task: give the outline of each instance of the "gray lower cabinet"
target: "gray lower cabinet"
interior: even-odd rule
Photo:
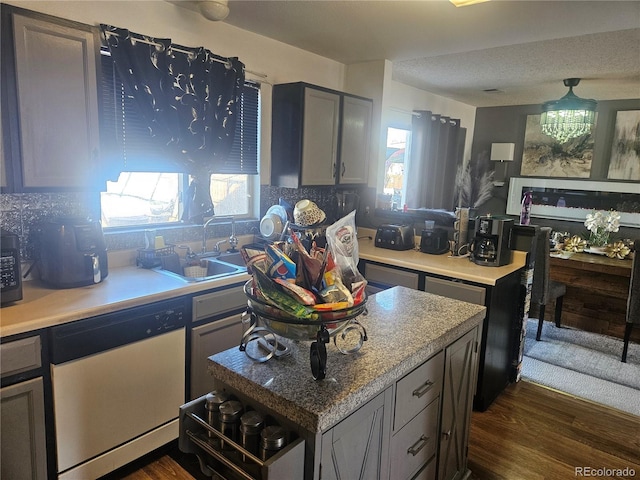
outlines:
[[[207,358],[214,354],[239,345],[242,337],[242,325],[239,313],[192,329],[191,336],[191,378],[190,399],[197,398],[211,391],[213,380],[207,369]]]
[[[459,281],[431,277],[427,276],[425,280],[425,291],[431,293],[467,302],[481,305],[485,305],[486,295],[486,289],[478,286],[466,284]]]
[[[467,449],[475,383],[478,351],[477,329],[473,329],[445,349],[445,362],[440,435],[440,446],[438,462],[438,480],[455,480],[463,478],[467,470]]]
[[[393,474],[393,479],[404,480],[410,480],[428,464],[436,464],[436,456],[438,444],[438,433],[441,401],[444,361],[445,354],[441,351],[437,354],[405,376],[396,383],[393,427],[393,435],[391,439],[391,470]]]
[[[0,389],[1,444],[0,455],[2,459],[0,477],[4,479],[47,479],[47,464],[44,407],[44,384],[42,376]]]
[[[414,289],[418,289],[419,283],[419,275],[418,273],[380,265],[366,262],[364,274],[368,282],[374,285],[378,285],[384,288],[389,288],[395,286],[403,286]]]
[[[37,373],[42,371],[41,347],[42,343],[39,334],[38,335],[6,342],[0,345],[0,372],[4,382],[13,379],[14,383],[0,388],[0,459],[0,479],[47,479],[47,462],[44,397],[44,378]],[[35,377],[28,380],[29,376]]]
[[[191,341],[189,400],[195,399],[211,391],[213,380],[208,371],[207,357],[239,345],[242,337],[241,311],[246,308],[246,297],[241,284],[195,296],[192,300],[193,317],[191,322],[197,326],[191,328],[190,342]]]
[[[389,474],[387,457],[388,447],[388,427],[390,418],[389,411],[391,407],[391,389],[389,388],[361,407],[355,412],[322,435],[321,447],[322,453],[320,479],[325,480],[352,479],[377,479],[388,478]]]

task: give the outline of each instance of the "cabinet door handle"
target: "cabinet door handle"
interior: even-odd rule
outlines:
[[[451,430],[449,430],[447,431],[442,433],[443,438],[447,440],[450,438],[451,434]]]
[[[337,166],[335,162],[333,164],[332,173],[332,177],[335,178],[337,174]]]
[[[428,444],[429,440],[429,438],[424,435],[421,435],[417,442],[407,449],[407,453],[411,454],[411,455],[415,456]]]
[[[343,177],[346,171],[346,167],[345,163],[342,163],[342,172],[341,174]]]
[[[416,389],[412,392],[412,395],[417,397],[419,398],[423,396],[425,394],[433,387],[434,383],[429,380],[427,380],[423,385]]]

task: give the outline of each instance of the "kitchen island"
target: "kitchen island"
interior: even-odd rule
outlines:
[[[453,256],[449,253],[437,255],[423,253],[415,249],[399,251],[376,247],[374,240],[375,231],[363,229],[358,231],[360,264],[359,268],[369,282],[369,292],[399,285],[486,306],[487,311],[482,330],[477,386],[474,401],[474,409],[485,411],[509,383],[516,380],[518,372],[518,355],[522,332],[526,292],[527,287],[522,284],[527,252],[514,250],[510,264],[498,267],[476,265],[466,256]]]
[[[475,384],[479,333],[486,311],[485,307],[397,286],[370,297],[367,306],[368,313],[357,318],[367,330],[368,339],[358,352],[344,356],[332,344],[328,345],[327,377],[323,380],[314,382],[309,367],[309,342],[287,341],[292,355],[257,364],[236,348],[209,357],[209,368],[218,389],[224,389],[236,395],[244,404],[270,415],[305,442],[304,479],[319,479],[322,467],[322,478],[353,478],[348,472],[365,472],[365,478],[395,478],[413,478],[418,472],[428,478],[446,478],[466,473],[466,448],[473,392]],[[183,435],[190,422],[182,412],[181,417],[181,447],[186,451],[199,451]],[[186,405],[185,409],[203,415],[203,398]],[[285,449],[268,462],[285,458],[289,452]]]

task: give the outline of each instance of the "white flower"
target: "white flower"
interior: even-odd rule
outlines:
[[[588,231],[597,233],[608,232],[619,232],[619,226],[620,214],[616,211],[613,210],[608,212],[602,211],[594,211],[588,214],[587,214],[584,224]]]

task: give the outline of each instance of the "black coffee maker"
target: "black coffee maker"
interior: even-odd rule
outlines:
[[[511,263],[512,257],[512,252],[509,245],[511,230],[514,222],[510,217],[489,215],[477,217],[475,223],[475,235],[471,245],[471,253],[470,258],[475,264],[486,266],[502,266]]]

